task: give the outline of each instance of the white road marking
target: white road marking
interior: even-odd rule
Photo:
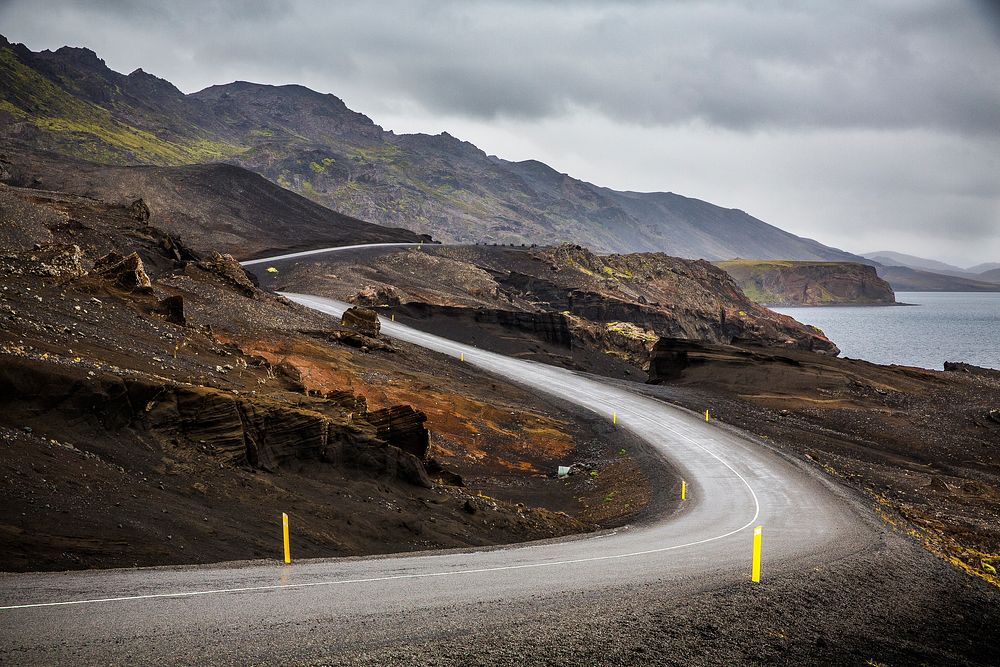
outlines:
[[[565,560],[462,570],[411,574],[343,580],[338,580],[292,584],[280,584],[170,593],[158,593],[142,595],[11,605],[0,607],[0,611],[30,608],[63,606],[167,598],[179,598],[232,593],[306,588],[379,582],[397,580],[453,576],[570,565],[575,564],[628,558],[665,552],[698,545],[722,539],[744,530],[755,522],[759,514],[759,504],[755,493],[750,489],[756,504],[755,514],[745,525],[721,535],[683,544],[622,554],[617,554]],[[745,479],[734,470],[735,474],[746,483]]]
[[[419,246],[423,244],[417,243],[400,243],[381,243],[353,245],[332,247],[286,254],[282,255],[239,262],[243,266],[248,266],[271,262],[297,258],[343,250],[362,248],[385,247],[396,247]]]

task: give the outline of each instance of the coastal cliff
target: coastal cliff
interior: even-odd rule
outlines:
[[[877,275],[875,267],[857,263],[736,259],[714,263],[732,277],[747,296],[755,302],[769,306],[828,305],[884,305],[896,303],[891,285]]]

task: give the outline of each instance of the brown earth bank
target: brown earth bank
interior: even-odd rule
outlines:
[[[999,586],[1000,556],[1000,371],[949,363],[949,371],[936,371],[900,366],[883,366],[857,360],[833,358],[794,351],[707,344],[663,338],[654,348],[649,381],[660,384],[648,391],[701,412],[708,408],[712,417],[760,436],[791,455],[811,461],[835,479],[866,494],[881,517],[956,566]]]
[[[657,498],[643,471],[663,464],[628,435],[500,380],[488,379],[451,359],[352,329],[259,289],[231,257],[191,250],[128,207],[65,194],[0,185],[0,321],[0,497],[6,509],[0,525],[3,570],[27,570],[190,563],[279,556],[281,511],[291,515],[294,557],[346,555],[485,545],[559,536],[635,520]],[[558,481],[552,473],[558,465],[574,464],[580,473]],[[628,489],[607,499],[610,488]]]
[[[876,267],[857,263],[837,262],[751,260],[738,258],[714,263],[731,275],[744,293],[755,302],[770,306],[865,305],[884,305],[897,303],[892,287],[876,273]]]
[[[328,254],[275,264],[276,273],[257,266],[262,283],[280,290],[321,294],[376,308],[435,332],[460,331],[464,341],[487,346],[496,351],[624,377],[648,364],[649,351],[660,335],[723,342],[742,341],[835,354],[838,348],[817,330],[754,303],[743,294],[725,272],[707,262],[680,259],[657,253],[598,256],[579,246],[565,245],[555,247],[425,246],[420,248],[386,249]]]

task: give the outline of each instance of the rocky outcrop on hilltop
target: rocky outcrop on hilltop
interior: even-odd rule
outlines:
[[[890,284],[878,276],[874,266],[847,262],[817,262],[753,260],[736,259],[715,263],[729,273],[747,296],[759,303],[771,306],[866,305],[886,305],[895,303],[895,295]]]

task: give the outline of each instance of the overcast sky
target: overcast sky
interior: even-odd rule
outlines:
[[[138,67],[169,80],[186,92],[234,80],[302,84],[336,96],[394,132],[449,132],[507,160],[538,159],[579,178],[618,189],[671,191],[746,211],[786,230],[855,252],[890,249],[964,265],[1000,260],[1000,14],[995,1],[883,0],[868,2],[622,2],[389,0],[349,3],[300,0],[267,0],[225,3],[213,0],[89,1],[4,0],[0,5],[0,33],[35,50],[71,45],[92,47],[113,69],[127,73]]]

